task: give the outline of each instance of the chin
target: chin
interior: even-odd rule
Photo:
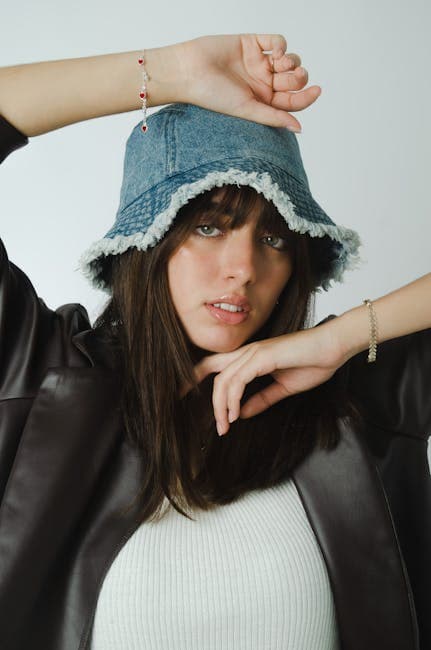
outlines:
[[[195,338],[191,340],[191,342],[196,351],[201,351],[205,354],[212,353],[227,353],[235,350],[242,346],[249,337],[244,336],[240,338],[238,336],[234,342],[231,337],[226,336],[226,340],[224,342],[222,337],[219,335],[217,340],[203,340],[200,338]]]
[[[219,343],[219,344],[210,345],[212,344],[196,346],[200,349],[206,353],[226,353],[231,352],[241,347],[242,343],[234,344],[229,344],[231,345],[226,344],[224,345]]]

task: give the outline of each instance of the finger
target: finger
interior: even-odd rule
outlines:
[[[274,57],[280,57],[286,52],[287,48],[287,42],[284,36],[280,34],[255,34],[256,39],[260,48],[264,51],[271,51]]]
[[[281,65],[286,59],[289,61],[293,61],[294,65],[295,68],[301,66],[301,62],[302,62],[300,55],[296,53],[287,53],[283,56],[286,58],[281,58],[280,61]]]
[[[249,359],[247,363],[242,365],[230,380],[228,385],[227,394],[228,417],[230,422],[234,421],[239,417],[241,406],[240,401],[244,393],[246,385],[258,377],[266,375],[274,371],[275,363],[270,359],[257,352],[253,358]]]
[[[228,418],[229,412],[229,403],[231,409],[236,399],[238,404],[242,394],[238,381],[235,387],[237,397],[229,397],[229,393],[232,393],[232,378],[237,375],[239,369],[246,364],[254,354],[252,349],[248,349],[237,359],[230,364],[223,372],[216,376],[214,380],[212,400],[213,408],[218,431],[222,430],[226,432],[229,427],[229,422]]]
[[[194,366],[194,372],[197,383],[201,383],[209,374],[221,372],[235,357],[232,353],[218,353],[206,356]]]
[[[280,57],[276,57],[274,52],[272,56],[273,60],[273,69],[275,73],[284,72],[295,69],[301,65],[301,59],[299,55],[295,53],[282,54]]]
[[[181,399],[186,396],[189,391],[190,391],[192,387],[190,383],[186,384],[180,389],[179,394],[179,398]]]
[[[274,93],[273,107],[263,103],[254,98],[250,98],[246,104],[242,106],[241,117],[247,120],[254,121],[270,126],[288,128],[297,132],[301,132],[301,125],[296,119],[285,110],[278,108],[275,102],[285,104],[287,103],[284,97],[280,100],[280,95],[285,95],[285,93]],[[277,95],[279,96],[277,100]]]
[[[229,353],[216,353],[205,357],[194,366],[193,371],[196,383],[200,384],[209,374],[222,372],[236,356],[232,356],[238,351],[234,351]],[[192,384],[187,383],[179,390],[179,396],[181,399],[192,389]]]
[[[194,367],[194,373],[195,379],[198,384],[202,382],[208,375],[222,372],[227,367],[241,357],[246,350],[254,344],[247,344],[231,352],[225,353],[216,353],[206,356],[197,363]],[[187,393],[190,388],[186,389]]]
[[[303,110],[315,102],[321,93],[321,88],[318,86],[311,86],[298,92],[280,91],[275,92],[272,101],[272,105],[274,108],[293,112]]]
[[[238,350],[228,353],[217,353],[210,355],[208,355],[202,359],[194,366],[193,371],[196,383],[199,384],[209,375],[213,373],[222,372],[227,365],[238,356]],[[187,383],[179,390],[179,397],[182,398],[191,390],[193,384]]]
[[[292,394],[288,392],[284,386],[276,382],[274,383],[255,394],[242,406],[239,413],[239,417],[244,418],[252,417],[266,410],[273,405]]]
[[[227,432],[229,426],[227,408],[227,403],[225,391],[225,384],[221,373],[215,377],[213,386],[212,405],[218,433],[220,435]]]
[[[276,369],[276,362],[269,353],[261,348],[255,348],[248,350],[244,355],[228,368],[226,372],[216,378],[213,395],[213,404],[217,422],[220,422],[224,430],[228,427],[230,422],[234,421],[238,417],[240,410],[240,401],[246,386],[257,377],[263,376],[268,374]]]
[[[304,68],[296,68],[293,72],[281,72],[274,74],[273,81],[273,91],[286,91],[288,90],[293,91],[301,90],[308,82],[308,71]]]

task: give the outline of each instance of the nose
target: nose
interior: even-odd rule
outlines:
[[[255,238],[255,234],[252,229],[241,227],[241,228],[229,231],[222,248],[220,260],[220,268],[225,278],[238,278],[241,284],[251,283],[255,282],[258,269],[257,248]]]

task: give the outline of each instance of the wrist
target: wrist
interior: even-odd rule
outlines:
[[[369,334],[369,317],[367,305],[362,304],[347,311],[331,321],[339,344],[341,353],[344,359],[344,363],[357,354],[368,350],[370,337]]]
[[[145,68],[149,78],[147,82],[148,94],[147,107],[153,107],[173,103],[187,101],[185,90],[187,86],[187,41],[175,44],[156,48],[145,49]]]

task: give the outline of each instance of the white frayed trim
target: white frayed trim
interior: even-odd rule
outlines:
[[[128,236],[118,235],[112,238],[106,237],[93,243],[79,260],[79,268],[92,284],[96,288],[109,292],[109,288],[97,277],[101,269],[100,261],[104,256],[121,254],[133,246],[143,251],[157,244],[168,230],[180,208],[197,196],[205,191],[228,184],[245,185],[253,187],[258,193],[262,193],[266,199],[273,202],[279,212],[284,218],[291,230],[301,233],[307,233],[314,237],[322,237],[327,235],[334,240],[341,242],[345,249],[340,260],[336,263],[329,278],[323,278],[321,285],[325,290],[329,290],[331,280],[341,282],[344,270],[356,269],[362,261],[357,250],[362,243],[356,232],[345,227],[327,224],[313,223],[295,213],[294,206],[287,194],[279,189],[278,184],[273,181],[269,173],[247,172],[232,168],[226,171],[215,171],[208,174],[203,179],[182,185],[171,197],[170,205],[165,211],[157,215],[146,233],[137,233]],[[94,262],[99,259],[99,264]]]

